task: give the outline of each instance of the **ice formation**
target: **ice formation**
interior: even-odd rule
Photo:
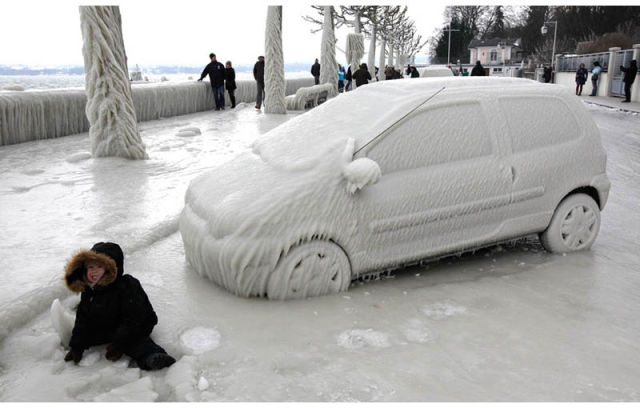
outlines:
[[[282,114],[286,113],[285,93],[284,62],[282,43],[282,6],[268,6],[265,39],[265,113],[275,113]]]
[[[359,68],[360,62],[365,52],[364,47],[364,38],[362,34],[358,33],[348,33],[346,40],[346,54],[347,62],[351,69],[352,75]],[[354,80],[353,82],[353,88],[357,88]]]
[[[219,346],[221,337],[219,332],[214,329],[202,327],[195,327],[184,332],[180,337],[181,343],[186,353],[189,354],[198,355],[213,350]]]
[[[368,59],[367,63],[369,72],[373,81],[375,81],[376,76],[375,71],[375,62],[376,40],[378,28],[377,24],[373,24],[372,31],[369,41],[369,48]],[[381,71],[385,71],[384,70],[383,66],[380,66]]]
[[[568,99],[566,89],[515,78],[469,78],[465,81],[453,77],[449,79],[422,79],[376,83],[333,99],[265,134],[250,151],[190,182],[179,224],[187,259],[196,271],[236,294],[288,298],[299,297],[300,293],[324,294],[342,286],[328,286],[323,275],[314,281],[294,264],[291,270],[283,269],[289,257],[300,257],[300,263],[319,249],[318,257],[336,260],[331,266],[342,265],[342,254],[348,254],[347,268],[327,269],[328,278],[340,281],[345,273],[353,277],[388,268],[544,230],[561,198],[576,187],[587,185],[604,171],[604,152],[584,110],[577,100]],[[550,171],[525,162],[516,170],[499,162],[492,153],[499,142],[493,140],[478,97],[505,97],[507,90],[514,95],[545,95],[547,101],[563,99],[589,131],[589,141],[578,148],[593,160],[575,162],[573,166],[589,166],[553,186],[553,194],[544,195],[545,188],[534,179],[524,184],[525,174]],[[517,208],[521,204],[534,206],[517,217],[504,219],[504,207]],[[313,242],[327,242],[320,250]],[[281,287],[291,289],[284,296]]]
[[[330,91],[329,97],[335,96],[338,92],[338,84],[337,63],[335,53],[335,39],[333,17],[332,6],[324,6],[324,19],[323,26],[321,47],[320,84],[331,84],[332,88]]]
[[[90,130],[85,110],[87,103],[86,92],[76,89],[62,89],[47,91],[0,92],[0,145],[7,145],[37,140],[53,138],[82,133]],[[148,121],[214,109],[214,103],[210,84],[199,82],[166,83],[132,85],[132,95],[138,121]],[[236,99],[238,103],[244,102],[251,103],[255,102],[255,80],[237,80]],[[313,78],[295,78],[286,80],[286,95],[293,95],[299,88],[313,85]],[[229,97],[225,97],[225,102],[230,103]]]
[[[443,66],[437,67],[439,66],[429,66],[431,67],[426,67],[419,70],[420,78],[435,77],[450,77],[454,76],[452,70],[447,67]]]
[[[60,302],[59,299],[55,299],[52,304],[50,310],[50,316],[52,325],[58,334],[61,344],[66,347],[69,343],[75,322],[75,314],[65,309]]]
[[[390,347],[389,335],[386,333],[379,332],[372,329],[361,330],[357,329],[353,329],[340,333],[337,337],[337,342],[340,347],[351,350],[356,350],[364,348],[383,348]]]
[[[299,88],[294,95],[288,96],[285,98],[286,102],[286,108],[289,110],[303,110],[306,108],[311,108],[319,105],[322,100],[326,101],[329,98],[335,96],[333,83],[322,83],[320,84],[309,87]]]
[[[90,125],[91,153],[97,157],[117,156],[132,159],[144,159],[148,158],[138,131],[136,115],[132,99],[122,32],[119,6],[80,6],[80,12],[83,41],[83,52],[85,68],[85,86],[88,100],[86,108],[86,112]]]

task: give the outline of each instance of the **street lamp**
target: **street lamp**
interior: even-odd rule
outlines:
[[[451,29],[451,20],[447,31],[449,32],[448,35],[448,52],[447,61],[447,65],[450,65],[450,54],[451,36],[451,32],[454,31],[461,31],[457,29]]]
[[[542,28],[541,26],[541,31],[542,35],[546,35],[547,31],[548,31],[547,26],[547,24],[555,24],[554,29],[554,37],[552,53],[551,58],[551,66],[553,70],[554,64],[555,46],[556,42],[557,28],[557,21],[546,21],[548,22],[544,22]]]

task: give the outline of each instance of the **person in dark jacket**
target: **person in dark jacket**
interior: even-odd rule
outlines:
[[[124,353],[129,356],[144,370],[155,370],[167,367],[174,363],[175,359],[169,355],[149,337],[158,320],[151,304],[139,281],[131,275],[124,275],[123,266],[124,255],[119,245],[108,242],[98,242],[89,250],[82,250],[76,253],[65,267],[65,283],[72,292],[82,294],[76,313],[75,323],[69,345],[71,350],[64,356],[64,361],[73,361],[77,364],[81,360],[84,350],[96,345],[107,344],[106,358],[112,361],[118,361]]]
[[[257,91],[256,104],[255,108],[260,109],[264,99],[264,90],[265,86],[264,79],[264,66],[265,68],[264,56],[259,56],[257,61],[254,66],[253,70],[253,74],[255,81],[256,79]]]
[[[416,78],[420,77],[420,75],[418,71],[415,66],[410,66],[410,77],[412,78]]]
[[[209,75],[213,92],[216,107],[215,110],[218,111],[224,108],[225,103],[224,98],[224,91],[225,69],[221,63],[217,61],[215,53],[211,53],[209,56],[211,61],[204,69],[198,81],[202,81],[202,79]]]
[[[387,66],[384,68],[385,80],[392,80],[394,75],[394,71],[393,67]]]
[[[348,69],[345,75],[345,79],[347,82],[345,86],[345,92],[353,90],[352,89],[352,82],[353,78],[352,74],[351,67],[349,64]]]
[[[580,96],[583,88],[583,86],[586,82],[588,74],[588,72],[585,67],[585,66],[582,62],[576,72],[575,80],[576,84],[576,95]]]
[[[225,65],[226,65],[225,72],[225,87],[228,93],[232,104],[231,109],[235,108],[236,104],[235,93],[235,89],[237,88],[235,80],[235,71],[232,67],[231,61],[227,61]]]
[[[476,63],[476,64],[472,70],[471,75],[472,76],[485,76],[485,72],[484,69],[479,60]]]
[[[623,78],[625,94],[625,99],[621,102],[631,102],[631,87],[636,77],[638,71],[637,64],[636,60],[631,60],[629,67],[625,68],[624,66],[620,66],[621,71],[625,73]]]
[[[356,83],[356,87],[359,87],[369,83],[367,82],[372,79],[372,78],[368,70],[366,63],[362,63],[359,67],[359,69],[354,72],[352,76]]]
[[[311,73],[313,76],[315,81],[315,85],[317,85],[319,84],[320,74],[320,65],[317,58],[311,68]]]
[[[549,66],[545,66],[543,69],[543,75],[544,81],[545,83],[549,83],[551,81],[552,73],[552,68]]]

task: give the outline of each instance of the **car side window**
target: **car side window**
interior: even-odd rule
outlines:
[[[556,98],[534,97],[504,97],[499,99],[499,104],[505,115],[510,131],[512,143],[512,149],[514,153],[532,150],[538,148],[550,146],[578,138],[579,134],[579,127],[572,112],[562,100]]]
[[[367,156],[377,162],[384,174],[397,171],[430,166],[450,162],[465,160],[492,154],[492,144],[488,126],[480,102],[469,102],[438,106],[417,111],[406,118],[388,133],[377,140],[375,145],[368,151]]]

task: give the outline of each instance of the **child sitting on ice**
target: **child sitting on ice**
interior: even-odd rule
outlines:
[[[73,360],[76,364],[81,360],[83,352],[91,346],[110,343],[107,347],[106,358],[116,362],[124,353],[134,359],[142,370],[156,370],[172,365],[176,360],[167,354],[164,349],[153,342],[149,336],[158,319],[145,292],[136,278],[123,273],[123,252],[118,244],[101,242],[95,244],[89,251],[83,250],[75,254],[65,268],[65,283],[72,292],[81,293],[81,300],[77,309],[75,323],[69,345],[71,350],[65,356],[65,361]]]

